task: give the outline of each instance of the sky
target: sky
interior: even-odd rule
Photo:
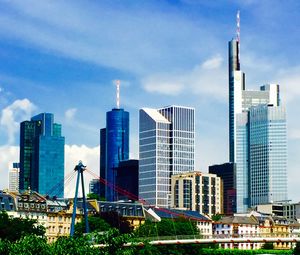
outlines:
[[[278,83],[281,87],[281,101],[287,108],[288,138],[288,184],[289,198],[296,202],[300,201],[299,173],[300,159],[300,122],[298,101],[300,97],[300,53],[299,49],[300,33],[300,2],[296,0],[242,0],[220,0],[216,1],[196,0],[146,0],[142,1],[126,0],[103,1],[81,0],[72,1],[0,0],[0,189],[8,187],[8,170],[12,168],[12,162],[19,162],[19,123],[41,112],[52,112],[57,123],[61,123],[66,142],[65,149],[65,173],[72,171],[79,160],[83,161],[91,171],[99,175],[99,129],[105,127],[106,112],[116,106],[116,80],[121,80],[121,106],[130,113],[130,158],[138,158],[138,110],[144,107],[157,108],[173,104],[194,107],[196,111],[196,169],[207,173],[209,165],[228,162],[228,70],[227,51],[228,41],[236,36],[236,12],[240,10],[241,69],[246,73],[246,89],[257,89],[265,83]],[[73,187],[66,187],[66,194],[72,194]],[[92,177],[87,175],[87,181]]]

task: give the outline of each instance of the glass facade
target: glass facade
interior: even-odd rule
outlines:
[[[249,149],[248,144],[248,112],[244,112],[236,115],[237,120],[236,145],[236,197],[237,201],[236,205],[237,212],[247,212],[249,204],[249,182],[248,163],[249,159],[248,158]]]
[[[279,201],[287,200],[287,146],[286,123],[286,117],[285,108],[281,106],[277,107],[269,105],[262,105],[250,108],[249,117],[249,137],[250,151],[249,155],[250,169],[250,201],[251,206]]]
[[[230,163],[219,164],[221,165],[215,165],[209,166],[209,173],[214,174],[215,174],[222,179],[223,187],[223,202],[224,214],[228,214],[226,215],[232,214],[236,212],[236,179],[235,181],[236,173],[236,163],[232,163],[228,162]]]
[[[47,113],[43,113],[31,118],[31,121],[25,121],[20,124],[20,190],[32,189],[42,194],[47,194],[51,196],[64,197],[64,150],[65,138],[61,136],[61,125],[52,122],[55,120],[53,114]],[[51,189],[58,184],[60,184],[58,189],[55,190]]]
[[[105,190],[105,196],[107,201],[114,201],[117,199],[117,195],[115,191],[112,186],[116,185],[116,172],[120,161],[127,160],[129,159],[129,113],[123,109],[112,109],[112,111],[107,112],[106,117],[106,140],[106,159],[105,172],[106,180],[112,185],[106,185]]]
[[[170,203],[171,181],[171,175],[177,173],[186,172],[194,170],[194,145],[195,141],[194,112],[193,108],[174,106],[157,109],[140,109],[139,147],[140,158],[139,167],[139,193],[140,197],[152,205],[163,207],[168,207]]]
[[[101,130],[100,128],[100,177],[103,179],[101,180],[106,180],[106,142],[106,128],[102,128]],[[101,182],[99,183],[100,187],[99,193],[100,197],[105,198],[105,186],[107,186],[103,183]]]
[[[246,90],[245,85],[245,74],[240,71],[239,46],[239,42],[234,39],[229,42],[228,60],[229,62],[229,161],[236,164],[236,184],[237,206],[237,212],[246,212],[249,205],[249,170],[249,154],[251,150],[249,143],[248,112],[250,108],[254,106],[271,104],[274,106],[279,106],[280,101],[279,96],[279,85],[275,84],[269,84],[261,86],[259,90]]]

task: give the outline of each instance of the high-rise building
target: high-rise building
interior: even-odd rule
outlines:
[[[169,106],[158,109],[154,109],[144,108],[140,110],[139,129],[139,193],[140,198],[146,200],[149,204],[161,207],[166,207],[170,206],[171,184],[171,175],[186,172],[194,171],[195,132],[195,112],[194,108],[178,106]]]
[[[260,106],[251,107],[249,113],[249,166],[250,180],[249,184],[250,188],[250,205],[253,206],[260,204],[270,203],[287,200],[287,140],[286,115],[285,108],[281,106],[275,107],[272,105],[258,105]]]
[[[106,165],[106,128],[102,128],[101,130],[100,128],[100,176],[102,180],[106,180],[106,171],[105,173]],[[103,182],[99,182],[100,187],[99,194],[101,198],[105,198],[105,186],[106,186]]]
[[[216,165],[209,166],[209,173],[214,174],[221,178],[222,183],[223,205],[224,214],[229,215],[234,214],[236,211],[236,179],[235,181],[236,175],[236,164],[234,163],[228,162],[230,163],[227,163]]]
[[[171,177],[171,207],[181,209],[197,211],[201,214],[207,215],[210,217],[216,214],[223,214],[222,204],[222,200],[223,196],[222,191],[222,185],[221,178],[215,174],[205,173],[195,171],[193,172],[184,173],[173,175]]]
[[[117,174],[116,181],[117,185],[120,189],[118,193],[118,200],[133,200],[131,201],[139,200],[138,197],[138,176],[139,160],[130,159],[130,160],[121,161],[117,169]]]
[[[20,173],[19,167],[19,163],[13,163],[13,167],[9,172],[9,191],[14,192],[19,192],[19,171]]]
[[[100,129],[100,177],[106,180],[105,187],[105,197],[107,201],[113,201],[117,200],[116,183],[117,170],[120,162],[129,159],[129,113],[120,107],[120,94],[119,96],[120,89],[120,83],[121,82],[117,81],[117,107],[106,113],[106,128]],[[104,188],[102,183],[100,190],[100,196],[104,196],[103,195]]]
[[[100,194],[100,184],[99,179],[92,179],[89,183],[89,193],[95,194],[98,195]]]
[[[106,113],[106,133],[105,138],[106,142],[105,157],[106,155],[105,166],[105,178],[108,183],[105,187],[105,196],[107,201],[115,201],[117,198],[117,194],[114,188],[116,184],[116,179],[117,169],[121,161],[129,159],[129,113],[123,109],[118,109],[116,108]]]
[[[273,106],[276,112],[280,104],[279,89],[279,85],[275,84],[268,84],[260,87],[260,90],[246,90],[245,81],[245,75],[240,68],[240,49],[239,34],[237,39],[232,39],[229,43],[229,161],[236,164],[236,184],[237,212],[245,212],[252,203],[250,201],[250,184],[253,180],[250,178],[254,178],[250,171],[254,169],[251,165],[255,162],[248,157],[252,154],[251,140],[249,129],[250,121],[249,112],[252,107],[263,105]],[[286,177],[286,171],[282,169],[285,173],[281,175]],[[281,195],[284,197],[287,195]]]
[[[64,193],[64,150],[65,138],[61,134],[61,125],[54,122],[54,116],[50,113],[42,113],[33,117],[32,117],[30,121],[25,121],[20,124],[20,178],[19,182],[20,186],[20,190],[25,190],[30,189],[38,192],[42,194],[46,194],[59,197],[63,197]]]

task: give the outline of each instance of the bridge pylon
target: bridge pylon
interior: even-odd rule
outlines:
[[[83,165],[82,161],[79,161],[78,165],[75,166],[74,171],[77,171],[77,180],[76,185],[75,194],[73,202],[73,210],[71,226],[70,233],[71,238],[74,235],[75,227],[76,212],[77,206],[78,194],[80,175],[81,177],[81,182],[83,201],[84,218],[85,222],[85,233],[87,233],[89,232],[89,228],[87,210],[87,206],[85,193],[84,184],[84,180],[83,173],[86,169],[86,166]]]

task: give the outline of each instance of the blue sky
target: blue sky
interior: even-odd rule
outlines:
[[[237,9],[241,14],[241,68],[246,74],[246,87],[252,90],[265,83],[280,83],[282,103],[286,105],[288,114],[289,158],[288,166],[290,198],[298,202],[300,192],[297,181],[299,177],[300,127],[298,101],[300,97],[300,53],[299,49],[300,33],[300,2],[296,0],[276,1],[229,0],[209,1],[202,0],[162,1],[78,1],[0,0],[0,182],[0,188],[7,187],[7,173],[11,163],[18,161],[19,123],[40,112],[53,112],[57,122],[63,124],[63,133],[66,138],[66,172],[70,171],[80,158],[95,172],[99,172],[99,129],[105,126],[105,112],[115,106],[115,79],[121,80],[121,105],[130,112],[131,124],[131,156],[138,158],[138,110],[143,107],[152,107],[156,108],[172,104],[196,107],[196,165],[197,169],[207,172],[207,165],[226,162],[228,158],[228,102],[227,65],[227,42],[235,36],[235,21]]]

